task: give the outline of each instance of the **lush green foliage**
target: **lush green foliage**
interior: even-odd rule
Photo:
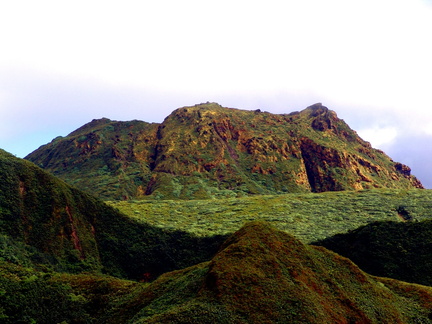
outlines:
[[[107,312],[114,306],[114,301],[132,292],[137,283],[100,275],[78,274],[80,275],[61,274],[50,272],[42,272],[0,261],[0,322],[5,323],[104,323],[101,319],[105,317]]]
[[[73,188],[29,162],[14,157],[4,152],[0,152],[0,174],[3,179],[0,184],[0,259],[24,266],[35,266],[41,269],[49,268],[56,271],[76,273],[84,271],[102,272],[128,278],[151,280],[162,273],[211,259],[224,237],[196,237],[189,233],[158,228],[129,218],[95,198],[85,194]]]
[[[0,185],[0,219],[3,248],[3,258],[11,261],[11,251],[22,251],[18,254],[33,263],[49,264],[59,271],[70,271],[95,270],[101,269],[96,243],[91,229],[92,213],[95,207],[85,203],[87,198],[94,203],[94,199],[85,195],[27,161],[15,158],[3,151],[0,155],[0,174],[2,178]],[[88,210],[84,208],[93,208]]]
[[[348,260],[321,248],[308,247],[288,234],[274,230],[271,226],[256,222],[247,225],[227,240],[217,255],[209,262],[179,271],[167,273],[135,295],[135,297],[120,305],[122,309],[130,309],[130,305],[138,305],[128,314],[134,323],[339,323],[353,322],[374,323],[429,323],[428,315],[431,311],[432,289],[413,285],[399,285],[389,280],[380,280],[364,273]]]
[[[348,231],[375,221],[404,221],[408,219],[421,221],[432,217],[432,190],[413,190],[377,189],[373,190],[332,192],[318,193],[257,196],[211,200],[199,200],[183,201],[175,200],[153,201],[125,201],[109,202],[114,206],[132,218],[161,228],[188,231],[196,235],[205,236],[232,233],[240,228],[245,223],[254,220],[261,220],[269,222],[278,228],[292,234],[306,242],[313,242],[340,233],[344,233]]]
[[[315,243],[323,246],[349,258],[365,271],[374,275],[393,278],[409,282],[432,286],[432,220],[427,220],[421,222],[411,221],[403,223],[387,222],[376,222],[359,228],[344,234],[340,234]],[[432,214],[432,208],[428,212]]]

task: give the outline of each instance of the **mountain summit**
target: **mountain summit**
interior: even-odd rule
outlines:
[[[288,114],[273,114],[259,110],[251,111],[223,107],[215,103],[208,103],[176,109],[160,124],[134,120],[127,122],[114,121],[104,118],[90,122],[65,137],[59,137],[30,154],[26,158],[79,188],[105,199],[154,198],[178,198],[182,199],[292,192],[315,192],[380,188],[422,188],[421,183],[412,175],[409,167],[390,159],[384,152],[374,149],[331,110],[319,103],[311,106],[302,111]]]

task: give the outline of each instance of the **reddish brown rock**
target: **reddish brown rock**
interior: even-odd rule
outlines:
[[[215,102],[176,109],[160,124],[150,124],[138,121],[118,122],[105,119],[95,120],[75,131],[65,138],[58,138],[30,154],[27,158],[80,188],[106,199],[137,198],[152,195],[161,198],[208,198],[216,196],[293,192],[341,190],[354,190],[370,188],[422,188],[421,183],[412,175],[409,167],[393,161],[381,151],[374,149],[333,112],[321,104],[315,104],[300,112],[278,115],[265,112],[225,108]]]

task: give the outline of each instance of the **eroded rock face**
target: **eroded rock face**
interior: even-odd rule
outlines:
[[[178,108],[160,124],[150,124],[138,121],[126,122],[115,122],[104,119],[93,121],[64,138],[57,139],[32,153],[27,158],[77,186],[107,199],[132,198],[155,195],[161,198],[208,198],[220,195],[268,194],[272,193],[361,189],[386,187],[395,188],[422,188],[421,183],[411,175],[409,167],[394,162],[381,151],[374,149],[333,112],[321,104],[315,104],[300,112],[276,115],[265,112],[226,108],[214,103]]]

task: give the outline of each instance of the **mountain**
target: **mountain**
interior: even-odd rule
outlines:
[[[150,280],[165,272],[185,267],[210,259],[218,248],[224,237],[215,237],[199,238],[181,231],[168,231],[135,221],[97,199],[74,188],[28,161],[17,158],[0,149],[0,260],[24,266],[74,273],[89,271],[114,275],[125,278]]]
[[[315,192],[380,188],[422,188],[421,183],[412,175],[409,167],[394,161],[381,151],[373,148],[332,111],[321,104],[315,104],[300,112],[282,114],[226,108],[214,103],[209,103],[176,109],[161,124],[138,121],[122,122],[105,119],[94,120],[65,137],[59,137],[30,154],[25,158],[79,188],[106,200],[152,198],[179,199],[223,197],[291,192]]]

